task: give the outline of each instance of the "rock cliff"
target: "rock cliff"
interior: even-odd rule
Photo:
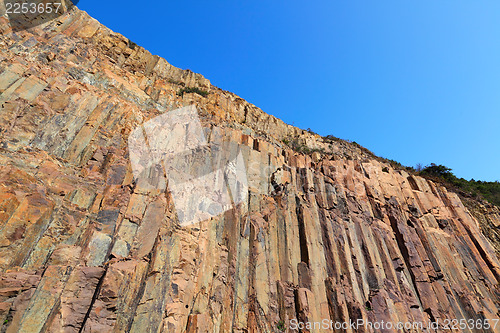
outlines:
[[[445,187],[393,167],[352,144],[340,140],[326,141],[318,136],[285,124],[235,95],[211,85],[207,79],[188,70],[181,70],[115,33],[76,8],[57,19],[26,31],[13,32],[6,17],[0,19],[0,332],[297,332],[293,322],[319,322],[324,319],[340,323],[362,319],[368,322],[417,322],[426,325],[451,319],[498,320],[500,307],[498,243],[499,209],[470,200],[466,202]],[[187,105],[196,105],[210,141],[215,137],[241,145],[248,176],[248,210],[237,207],[215,218],[185,227],[180,227],[170,193],[140,188],[134,180],[127,143],[130,132],[139,125],[168,111]],[[311,154],[298,153],[283,143],[294,139],[315,152]],[[467,326],[455,332],[500,332],[500,324],[496,329]],[[361,327],[346,332],[380,332],[377,328]],[[321,332],[332,330],[315,327],[301,331]],[[208,94],[190,93],[186,88],[196,88]],[[404,331],[431,332],[424,327]],[[450,332],[441,326],[437,331]]]

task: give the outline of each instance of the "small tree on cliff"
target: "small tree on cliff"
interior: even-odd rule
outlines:
[[[443,165],[437,165],[433,163],[430,163],[432,164],[420,171],[421,175],[426,175],[432,177],[442,178],[446,180],[451,181],[455,180],[456,178],[452,172],[451,171],[452,169],[447,167]]]

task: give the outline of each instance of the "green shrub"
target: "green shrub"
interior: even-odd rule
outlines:
[[[339,142],[343,141],[343,140],[332,135],[327,135],[322,138],[327,142]]]
[[[318,134],[314,132],[311,128],[307,128],[306,131],[311,134],[316,135]]]
[[[184,93],[195,93],[199,95],[204,97],[208,96],[209,92],[207,91],[202,90],[196,87],[185,87],[187,88],[183,88],[176,94],[183,97]]]
[[[365,305],[365,309],[368,311],[373,311],[373,309],[370,302],[366,302]]]
[[[447,167],[443,165],[437,165],[433,163],[431,163],[431,165],[425,167],[420,173],[421,175],[425,175],[433,177],[443,178],[443,179],[451,181],[455,178],[456,178],[451,171],[452,169]]]
[[[500,206],[500,182],[497,181],[493,182],[489,182],[477,181],[473,179],[469,181],[462,178],[458,178],[452,173],[452,169],[442,165],[437,165],[433,163],[422,169],[419,173],[422,176],[433,180],[440,181],[457,191],[465,192],[473,196],[477,196],[481,197],[495,205]]]
[[[138,45],[134,42],[130,40],[128,40],[128,46],[129,48],[134,50]]]

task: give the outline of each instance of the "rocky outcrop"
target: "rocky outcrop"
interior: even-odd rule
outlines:
[[[498,319],[500,264],[491,242],[480,230],[487,223],[494,234],[500,222],[498,210],[476,209],[440,185],[395,168],[370,156],[357,146],[341,141],[325,142],[322,138],[283,123],[233,94],[214,87],[200,75],[174,67],[104,27],[85,13],[75,9],[51,22],[28,31],[12,32],[7,20],[0,17],[0,320],[0,332],[294,332],[294,322],[317,322],[326,319],[341,323],[350,321],[444,323],[446,319],[491,320]],[[170,193],[137,187],[130,164],[127,139],[133,128],[165,112],[191,104],[197,105],[210,142],[214,137],[241,145],[247,171],[249,189],[247,211],[240,206],[215,218],[187,227],[180,227]],[[294,152],[282,141],[295,138],[308,147],[319,150],[311,156]],[[207,96],[191,93],[177,94],[187,86],[208,92]],[[462,332],[495,332],[494,328],[474,329],[467,327]],[[346,331],[375,332],[380,330],[363,327]],[[312,327],[301,331],[330,331]],[[433,331],[416,328],[412,331]]]

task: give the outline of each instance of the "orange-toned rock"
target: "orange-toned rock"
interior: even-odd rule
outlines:
[[[488,204],[461,197],[438,184],[394,168],[354,144],[321,137],[286,124],[235,95],[214,86],[199,74],[179,69],[106,28],[77,8],[55,20],[29,30],[12,33],[6,18],[0,17],[0,254],[0,332],[294,332],[291,323],[328,320],[337,323],[355,321],[416,322],[425,325],[438,321],[461,319],[480,321],[499,319],[500,303],[498,284],[500,277],[500,209]],[[248,200],[229,211],[188,227],[181,227],[171,194],[135,181],[128,146],[129,135],[138,126],[168,111],[191,104],[197,105],[208,142],[215,143],[217,138],[240,148],[248,180]],[[185,86],[206,91],[207,96],[188,92],[178,94]],[[309,155],[288,148],[296,141],[301,151],[315,151]],[[301,331],[322,332],[331,330],[312,327]],[[377,332],[368,328],[356,332]]]

